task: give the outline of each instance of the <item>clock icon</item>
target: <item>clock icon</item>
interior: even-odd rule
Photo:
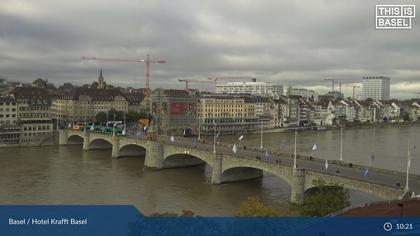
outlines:
[[[386,222],[383,226],[384,230],[388,232],[391,230],[392,230],[392,224],[390,222]]]

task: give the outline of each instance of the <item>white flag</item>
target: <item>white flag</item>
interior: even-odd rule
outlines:
[[[146,124],[143,129],[145,132],[147,128]]]
[[[236,144],[235,144],[232,149],[232,151],[236,154],[237,153],[237,149]]]
[[[312,151],[314,151],[318,150],[317,144],[313,144]]]
[[[411,156],[410,156],[407,163],[407,168],[410,168],[411,166]]]
[[[92,125],[90,128],[90,129],[92,132],[95,128],[93,124]]]
[[[72,126],[70,122],[68,125],[68,128],[71,128]]]
[[[245,137],[242,135],[237,139],[240,141]]]
[[[185,137],[186,133],[186,129],[184,129],[183,134]]]
[[[325,169],[327,172],[328,168],[328,162],[329,161],[325,160]]]
[[[122,135],[126,135],[126,129],[124,128],[122,132]]]
[[[174,136],[171,136],[170,138],[171,142],[174,142],[175,140]]]

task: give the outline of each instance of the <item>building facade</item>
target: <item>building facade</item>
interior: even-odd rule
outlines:
[[[363,77],[362,92],[363,99],[367,99],[369,98],[377,100],[389,100],[390,98],[390,79],[389,77],[377,76],[373,76],[369,77]]]
[[[52,106],[52,117],[61,125],[70,123],[90,121],[94,121],[97,114],[101,112],[107,112],[110,110],[121,111],[126,113],[128,110],[128,100],[118,89],[106,89],[84,88],[76,88],[73,92],[65,94],[53,101]]]
[[[171,135],[189,135],[195,133],[197,129],[197,115],[196,113],[198,97],[198,91],[192,90],[159,89],[155,89],[151,94],[152,108],[152,114],[156,120],[156,124],[159,133]]]
[[[21,132],[20,137],[20,143],[26,143],[39,144],[44,140],[54,135],[53,121],[52,121],[50,112],[51,102],[51,97],[46,89],[33,87],[17,87],[11,93],[16,100],[17,108],[17,115],[18,119],[17,122],[20,127]]]
[[[253,81],[251,82],[229,82],[225,84],[220,84],[216,85],[216,93],[239,94],[249,94],[262,96],[266,96],[277,97],[283,95],[283,85],[276,84],[272,84],[265,82],[259,82]]]
[[[254,131],[259,124],[259,118],[256,114],[256,106],[257,102],[254,96],[248,95],[209,94],[207,95],[203,95],[199,98],[198,107],[198,115],[201,131],[205,133],[222,132],[242,133],[247,132]]]

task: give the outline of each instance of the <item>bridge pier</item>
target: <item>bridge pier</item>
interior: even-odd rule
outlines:
[[[120,142],[118,141],[120,141],[118,136],[113,136],[112,143],[112,158],[117,158],[119,157],[120,147]]]
[[[68,130],[66,129],[61,129],[63,130],[59,130],[59,145],[67,145],[68,143]]]
[[[303,202],[304,193],[305,189],[305,170],[303,169],[293,169],[292,179],[291,194],[290,202],[296,204],[302,204]]]
[[[147,140],[147,148],[148,146],[146,153],[145,162],[144,166],[147,168],[158,169],[163,169],[164,167],[164,145],[162,142],[149,140],[148,142]]]
[[[90,139],[90,134],[86,132],[84,133],[82,134],[84,134],[83,145],[83,150],[86,151],[90,149],[89,147]]]
[[[211,184],[221,184],[222,182],[222,158],[223,160],[222,154],[217,154],[216,153],[215,158],[213,161],[212,169]]]

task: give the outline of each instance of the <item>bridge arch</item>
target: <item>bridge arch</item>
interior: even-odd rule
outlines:
[[[119,148],[119,157],[132,156],[145,156],[147,151],[147,149],[145,146],[138,144],[132,143],[134,144],[125,144]]]
[[[112,141],[106,138],[98,137],[94,137],[89,140],[89,149],[112,149],[113,144]]]
[[[320,179],[328,186],[332,186],[336,184],[346,189],[353,190],[369,194],[384,200],[388,200],[397,199],[404,194],[403,189],[398,189],[394,187],[389,186],[362,180],[338,175],[324,173],[320,173],[312,171],[307,171],[305,175],[305,181],[304,192],[310,191],[312,189],[316,186],[316,181]]]
[[[271,164],[255,160],[243,158],[239,158],[234,156],[229,156],[224,158],[221,172],[222,172],[222,182],[236,181],[234,180],[235,176],[239,181],[243,177],[242,179],[252,179],[250,178],[246,178],[247,175],[249,175],[253,178],[261,177],[263,171],[272,174],[286,182],[289,186],[293,186],[293,177],[292,168],[288,167],[277,165],[279,166],[274,166]]]
[[[208,152],[208,151],[190,148],[182,147],[168,144],[164,144],[164,168],[185,167],[197,165],[205,163],[213,169],[214,154]]]
[[[76,134],[72,134],[67,137],[68,141],[67,140],[68,144],[83,144],[84,140],[84,137],[82,135]]]

